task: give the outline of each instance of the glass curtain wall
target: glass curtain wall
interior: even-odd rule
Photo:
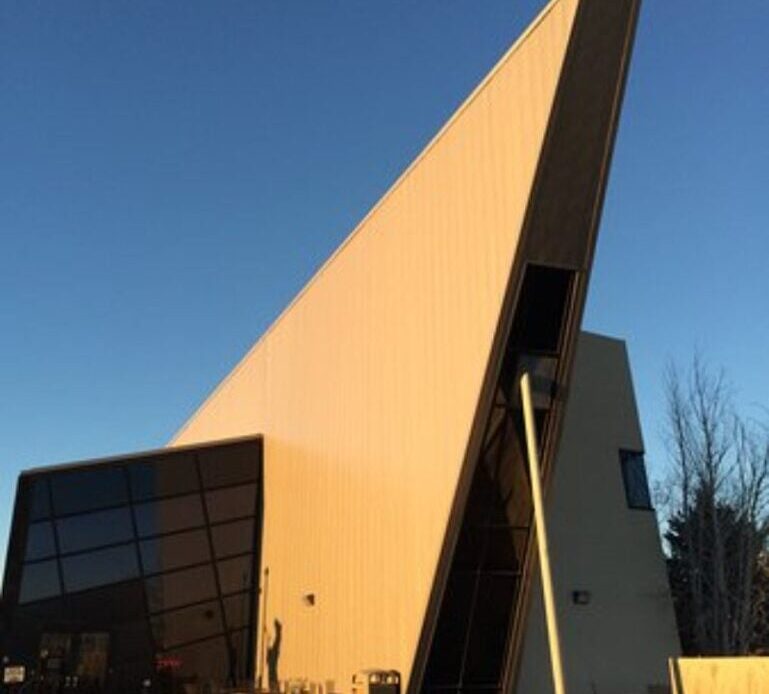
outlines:
[[[495,390],[494,402],[485,428],[484,443],[472,480],[425,671],[423,691],[430,694],[493,694],[502,692],[511,662],[510,644],[520,606],[522,578],[531,536],[532,510],[519,386],[520,377],[525,370],[531,375],[535,415],[541,448],[551,435],[551,414],[557,395],[565,330],[569,320],[574,273],[567,270],[529,264],[526,270]]]
[[[39,691],[102,692],[214,692],[253,681],[261,514],[262,440],[250,439],[225,444],[172,451],[24,474],[20,479],[3,594],[8,624],[1,653],[12,663],[26,665],[29,680]]]

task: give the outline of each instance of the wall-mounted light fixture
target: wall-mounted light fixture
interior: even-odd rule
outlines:
[[[590,591],[584,590],[573,590],[572,593],[572,600],[573,604],[578,605],[588,605],[591,601],[591,595]]]

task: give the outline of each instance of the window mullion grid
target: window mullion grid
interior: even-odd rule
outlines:
[[[63,570],[61,558],[61,551],[56,518],[56,509],[54,508],[52,486],[49,479],[40,478],[45,481],[45,484],[47,489],[50,512],[50,520],[52,528],[58,576],[59,587],[61,596],[65,594],[65,588],[63,576]]]
[[[141,592],[142,596],[142,605],[144,612],[144,620],[148,635],[149,643],[152,644],[154,653],[159,650],[150,618],[149,598],[147,594],[147,585],[145,579],[145,569],[140,549],[138,528],[134,504],[133,493],[130,481],[128,467],[123,467],[125,481],[133,535],[133,542],[135,549],[137,564],[142,584]]]
[[[494,505],[490,504],[486,511],[486,517],[483,525],[482,546],[478,555],[478,562],[474,572],[474,584],[463,648],[458,681],[459,688],[463,689],[465,685],[464,681],[468,654],[477,604],[481,577],[483,573],[483,568],[489,545],[489,527]],[[509,422],[509,416],[505,415],[500,425],[495,431],[487,433],[487,437],[494,437],[499,436],[499,446],[495,460],[493,482],[496,486],[499,482],[499,471],[505,452],[505,441],[507,434]],[[480,458],[478,470],[485,463],[484,459]]]
[[[228,668],[227,679],[233,680],[235,676],[234,667],[232,660],[233,646],[230,633],[228,627],[227,619],[224,607],[224,601],[213,539],[211,524],[209,517],[205,494],[206,490],[204,486],[199,455],[195,453],[195,468],[198,476],[199,490],[203,515],[209,547],[217,595],[216,599],[219,605],[221,620],[225,634],[225,644],[227,651],[227,662]],[[236,686],[234,681],[230,681],[231,686]]]

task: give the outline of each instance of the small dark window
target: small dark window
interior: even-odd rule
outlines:
[[[24,565],[20,591],[19,603],[25,603],[40,600],[59,595],[60,591],[59,575],[56,561],[48,561]]]
[[[130,512],[127,507],[113,509],[68,517],[56,521],[61,553],[75,552],[106,545],[115,544],[133,539],[133,531]]]
[[[27,542],[25,556],[25,560],[32,560],[41,559],[55,554],[55,546],[52,526],[50,522],[32,523],[28,528],[27,535]]]
[[[135,546],[130,544],[62,558],[62,566],[65,588],[67,592],[72,592],[115,583],[138,577],[138,570]]]
[[[142,541],[140,545],[143,568],[145,573],[156,573],[210,561],[209,541],[205,530],[194,530],[194,531],[179,533],[151,540]]]
[[[256,499],[256,488],[254,484],[228,488],[206,493],[206,502],[209,519],[212,523],[228,520],[240,517],[251,516],[255,515]]]
[[[143,500],[192,492],[199,489],[197,472],[193,454],[177,454],[170,457],[148,462],[131,464],[128,468],[132,496],[134,500]]]
[[[127,503],[127,491],[123,469],[118,467],[100,467],[95,469],[73,471],[54,475],[51,479],[54,509],[57,515],[68,514]]]
[[[135,510],[137,529],[140,536],[156,535],[204,525],[202,506],[200,496],[196,494],[137,505]]]
[[[620,450],[620,458],[628,508],[649,510],[653,509],[649,489],[643,452],[624,450]]]
[[[212,566],[209,564],[189,569],[163,574],[145,580],[148,604],[151,612],[160,611],[191,604],[212,598],[216,596],[216,585]]]

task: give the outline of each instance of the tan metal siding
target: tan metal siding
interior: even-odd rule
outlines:
[[[408,677],[513,258],[578,0],[558,0],[546,8],[533,30],[523,37],[275,324],[174,439],[176,445],[254,433],[265,435],[265,511],[263,567],[269,567],[268,626],[275,617],[284,624],[279,677],[305,677],[318,682],[335,679],[337,690],[346,690],[351,674],[362,667],[393,667]],[[308,607],[300,598],[314,592],[317,604]]]

